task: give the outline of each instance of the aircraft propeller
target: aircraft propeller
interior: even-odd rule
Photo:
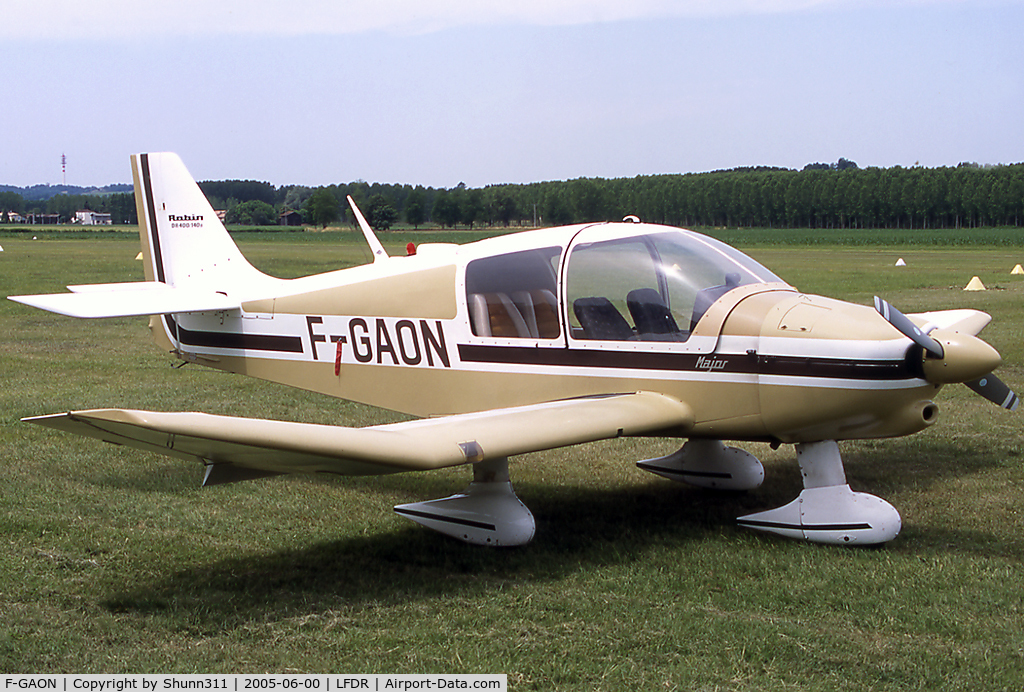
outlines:
[[[942,359],[944,355],[944,349],[938,342],[914,324],[911,320],[885,300],[875,295],[874,300],[875,308],[883,318],[899,331],[924,349],[935,358]]]
[[[999,354],[987,344],[974,336],[941,329],[922,330],[907,317],[885,300],[875,295],[874,302],[876,310],[891,325],[925,351],[926,355],[922,362],[925,379],[936,384],[962,383],[986,399],[1006,409],[1016,410],[1020,399],[1005,383],[989,371],[1002,363]],[[931,334],[939,335],[946,343],[946,347]],[[977,377],[979,371],[988,373]]]
[[[1011,411],[1015,411],[1019,404],[1019,397],[1003,382],[992,374],[963,383],[968,387],[983,397],[996,404]]]

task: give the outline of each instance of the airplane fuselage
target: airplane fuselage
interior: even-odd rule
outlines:
[[[416,255],[284,282],[286,290],[273,298],[242,301],[242,310],[153,317],[152,328],[159,344],[190,361],[419,416],[453,414],[613,392],[654,391],[692,403],[697,423],[685,436],[789,442],[905,435],[923,429],[935,421],[937,408],[930,400],[939,387],[922,379],[908,356],[908,343],[871,308],[800,293],[769,273],[715,295],[686,330],[674,323],[689,321],[699,289],[672,308],[674,331],[645,334],[637,324],[639,308],[626,308],[626,295],[635,290],[630,270],[607,279],[601,257],[587,259],[586,251],[603,244],[636,243],[640,257],[647,238],[688,232],[642,224],[595,224],[521,233],[462,246],[422,246]],[[629,332],[589,334],[573,306],[600,292],[604,310],[620,314]],[[635,281],[675,299],[663,273],[683,269],[656,253]],[[761,268],[750,259],[754,279]]]

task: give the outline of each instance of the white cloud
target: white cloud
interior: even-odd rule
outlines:
[[[156,36],[247,35],[337,35],[377,31],[401,33],[427,33],[452,27],[514,24],[535,25],[570,25],[623,20],[746,15],[903,4],[946,4],[965,0],[759,0],[291,0],[149,0],[6,0],[0,25],[0,38],[61,39],[144,39]]]

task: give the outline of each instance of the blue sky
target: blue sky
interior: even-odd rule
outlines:
[[[357,180],[450,186],[702,171],[750,165],[801,166],[846,157],[863,166],[955,165],[963,160],[994,164],[1024,162],[1024,0],[640,0],[529,0],[485,2],[469,0],[295,0],[286,3],[263,0],[128,2],[124,0],[5,0],[0,35],[5,103],[0,110],[0,184],[61,183],[60,156],[68,155],[68,184],[93,185],[130,181],[128,155],[140,151],[175,150],[198,179],[249,178],[284,184],[318,185]]]

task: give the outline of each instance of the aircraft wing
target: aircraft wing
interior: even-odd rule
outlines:
[[[948,310],[908,314],[907,316],[920,327],[926,327],[927,332],[933,327],[952,330],[976,336],[991,322],[991,316],[984,312],[971,309],[955,309]]]
[[[240,307],[239,301],[219,292],[175,287],[155,281],[69,286],[71,293],[8,296],[10,300],[63,315],[82,318],[120,317],[236,309]]]
[[[345,475],[375,475],[411,470],[429,470],[605,439],[658,432],[682,435],[693,425],[694,415],[689,406],[673,398],[648,392],[573,399],[364,428],[297,423],[187,412],[174,413],[113,409],[100,409],[26,418],[25,421],[114,443],[185,459],[198,459],[214,469],[241,469],[256,472],[245,477],[281,473],[331,473]],[[220,471],[212,482],[209,472],[205,484],[242,479]]]

